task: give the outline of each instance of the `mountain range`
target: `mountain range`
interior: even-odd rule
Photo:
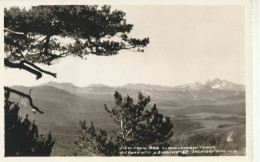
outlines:
[[[63,83],[49,82],[42,85],[52,86],[57,88],[66,90],[71,91],[78,89],[86,89],[84,90],[96,88],[103,89],[116,89],[114,88],[123,89],[121,88],[130,89],[144,91],[146,90],[151,91],[190,91],[211,90],[220,90],[241,91],[245,91],[245,86],[241,84],[236,84],[226,80],[215,79],[211,81],[209,79],[205,84],[196,82],[195,83],[179,85],[179,86],[170,87],[170,86],[153,85],[140,83],[136,84],[130,83],[123,86],[111,87],[106,85],[100,84],[92,84],[86,87],[78,87],[71,83]]]
[[[179,86],[171,87],[157,85],[137,84],[128,84],[124,86],[114,87],[98,84],[92,85],[85,87],[79,87],[69,83],[61,83],[49,82],[45,84],[31,87],[19,86],[13,86],[12,88],[28,94],[31,88],[31,96],[35,105],[36,105],[47,115],[33,114],[28,107],[28,101],[21,97],[13,94],[11,96],[11,100],[19,103],[21,107],[20,111],[21,117],[28,113],[30,118],[36,121],[40,126],[46,129],[53,125],[74,127],[78,125],[78,121],[81,120],[94,121],[98,126],[106,124],[112,123],[112,120],[104,109],[104,103],[110,108],[114,106],[114,94],[116,90],[124,96],[130,95],[136,103],[139,91],[145,96],[149,95],[151,97],[151,101],[147,108],[150,109],[155,102],[160,113],[170,116],[180,115],[181,116],[192,113],[206,113],[235,114],[245,114],[245,86],[236,84],[224,80],[214,79],[216,80],[206,82],[205,84],[200,83],[188,84]]]

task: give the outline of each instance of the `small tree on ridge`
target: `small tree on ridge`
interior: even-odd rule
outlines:
[[[107,155],[104,151],[100,151],[100,147],[104,142],[102,149],[115,149],[113,155],[123,155],[120,152],[120,148],[129,147],[133,148],[136,147],[143,147],[154,146],[159,145],[163,143],[173,135],[173,131],[172,130],[173,126],[171,122],[169,117],[165,117],[159,113],[155,104],[153,106],[150,110],[145,109],[150,101],[150,96],[146,97],[139,93],[138,100],[136,104],[134,103],[132,98],[128,96],[124,98],[116,91],[114,95],[115,101],[115,107],[109,109],[105,104],[105,109],[111,116],[118,127],[115,131],[107,132],[103,130],[96,130],[92,123],[90,127],[86,127],[86,122],[80,122],[81,129],[78,131],[80,132],[79,137],[75,142],[78,147],[81,154],[88,151],[92,152],[92,155]],[[88,149],[89,145],[90,142],[92,144],[90,149]],[[95,135],[90,135],[95,131]],[[107,136],[111,138],[101,138]],[[150,154],[154,154],[152,153],[148,153],[144,155]],[[126,153],[125,156],[130,154]],[[111,145],[105,145],[109,143]]]

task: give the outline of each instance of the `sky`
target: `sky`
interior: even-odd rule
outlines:
[[[112,9],[122,9],[126,14],[127,23],[135,24],[130,35],[137,38],[150,37],[150,43],[145,49],[145,53],[140,53],[125,51],[120,51],[118,55],[106,57],[104,56],[87,56],[87,60],[74,57],[67,57],[57,61],[52,66],[38,65],[46,70],[57,73],[57,78],[45,75],[40,79],[36,81],[35,76],[32,74],[22,70],[5,68],[4,73],[4,85],[39,85],[50,81],[59,82],[69,82],[79,86],[87,86],[91,84],[103,84],[111,86],[121,86],[130,83],[139,83],[170,86],[198,82],[205,82],[217,78],[228,80],[240,84],[244,84],[245,80],[245,33],[244,8],[239,6],[151,6],[137,6],[112,6]]]

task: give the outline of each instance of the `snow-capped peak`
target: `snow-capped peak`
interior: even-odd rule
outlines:
[[[245,90],[245,89],[244,85],[241,85],[230,82],[226,80],[215,79],[211,81],[210,80],[205,83],[205,87],[206,86],[213,89],[229,90],[241,91]]]

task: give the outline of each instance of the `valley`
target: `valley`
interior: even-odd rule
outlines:
[[[29,115],[29,119],[34,120],[42,134],[47,134],[50,129],[56,141],[51,156],[73,156],[75,152],[73,141],[76,140],[79,120],[86,120],[89,124],[92,120],[96,127],[109,130],[117,127],[104,108],[105,103],[110,109],[114,104],[114,99],[113,95],[116,90],[124,96],[130,95],[136,102],[139,91],[145,96],[150,95],[151,101],[147,108],[150,109],[155,102],[160,113],[170,117],[173,124],[174,135],[168,143],[174,146],[216,145],[220,149],[233,149],[238,150],[238,155],[244,155],[245,145],[245,116],[246,112],[245,99],[245,88],[241,85],[237,85],[233,83],[216,79],[210,82],[203,84],[198,83],[173,87],[139,84],[130,84],[120,87],[111,87],[104,85],[91,85],[87,87],[78,87],[70,83],[59,83],[51,82],[38,86],[33,87],[17,86],[11,88],[27,93],[32,89],[31,96],[35,105],[37,105],[45,114],[32,113],[27,100],[15,95],[11,95],[11,100],[19,103],[21,116]],[[232,133],[232,141],[226,141],[231,131]],[[237,144],[237,140],[242,141]],[[228,156],[233,154],[224,154]]]

